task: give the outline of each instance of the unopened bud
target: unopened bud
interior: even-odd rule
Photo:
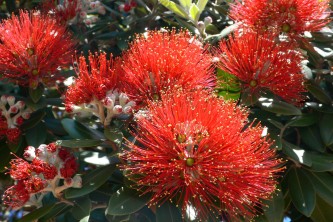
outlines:
[[[73,181],[72,187],[75,188],[81,188],[82,186],[82,180],[81,176],[77,175],[76,174],[73,178],[72,177]]]
[[[108,97],[107,97],[105,98],[104,98],[103,102],[102,102],[105,107],[109,109],[113,109],[114,107],[114,103],[112,99]]]
[[[11,114],[16,113],[18,112],[18,108],[14,105],[10,107],[9,112],[9,113],[13,113]]]
[[[106,13],[106,11],[104,7],[103,6],[99,6],[97,10],[98,13],[102,15],[105,15]]]
[[[7,96],[6,95],[2,95],[1,97],[1,101],[3,104],[7,104]]]
[[[122,113],[123,109],[122,106],[118,105],[117,105],[115,107],[114,105],[113,112],[114,114],[118,114]]]
[[[212,18],[209,16],[208,16],[204,18],[204,25],[207,26],[213,22]]]
[[[124,93],[121,93],[119,96],[119,103],[121,106],[125,106],[128,102],[129,100],[128,96]]]
[[[35,148],[32,146],[28,146],[25,150],[23,155],[26,160],[31,161],[36,157],[35,152]]]
[[[131,114],[133,110],[134,109],[130,106],[126,106],[125,108],[124,106],[123,112],[126,114]]]
[[[23,101],[18,101],[16,104],[16,106],[20,109],[24,108],[25,104]]]
[[[27,112],[24,112],[20,115],[25,119],[29,119],[31,115],[31,113],[26,111]]]
[[[8,104],[11,106],[13,106],[15,102],[15,97],[13,96],[8,96],[7,99]]]

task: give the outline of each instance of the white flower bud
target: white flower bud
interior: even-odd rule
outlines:
[[[32,146],[28,146],[25,150],[23,155],[26,160],[31,161],[36,157],[35,152],[35,148]]]
[[[18,101],[15,105],[20,109],[21,109],[25,107],[25,105],[24,101]]]
[[[73,178],[72,177],[73,181],[72,187],[75,188],[81,188],[82,186],[82,180],[81,176],[77,175],[76,174]]]
[[[123,109],[122,106],[118,105],[117,105],[115,107],[114,105],[113,112],[114,114],[118,114],[122,113]]]
[[[15,102],[15,97],[13,96],[8,96],[7,99],[8,104],[11,106],[13,106]]]
[[[128,102],[129,100],[128,96],[124,93],[121,93],[119,96],[119,103],[121,106],[125,106]]]
[[[7,104],[7,96],[6,95],[2,95],[1,98],[2,105],[3,104]]]

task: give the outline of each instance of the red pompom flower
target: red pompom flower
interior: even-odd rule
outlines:
[[[304,77],[301,70],[301,65],[302,57],[298,51],[296,51],[290,43],[276,44],[274,36],[262,35],[250,32],[237,37],[230,36],[229,40],[220,41],[220,59],[219,68],[233,75],[238,77],[242,85],[243,93],[248,93],[254,97],[258,97],[269,91],[285,100],[287,102],[299,105],[304,99],[303,92],[305,92],[304,81]]]
[[[3,75],[3,79],[25,86],[32,88],[36,88],[40,82],[46,85],[51,85],[57,80],[62,80],[63,78],[58,69],[59,67],[68,65],[71,61],[72,50],[74,45],[65,27],[58,25],[56,20],[48,16],[41,15],[37,12],[30,13],[21,10],[19,16],[13,15],[11,19],[5,20],[0,27],[0,55],[0,71]]]
[[[174,87],[190,88],[201,87],[212,88],[215,84],[215,77],[211,68],[212,62],[212,57],[197,39],[189,35],[189,33],[184,31],[178,33],[174,30],[170,32],[151,31],[137,37],[130,46],[129,50],[123,54],[123,65],[124,79],[122,82],[124,86],[124,91],[139,104],[145,104],[147,99],[153,100],[159,98],[161,91],[166,91]]]
[[[144,116],[137,116],[138,131],[134,134],[141,145],[128,144],[130,150],[125,150],[121,157],[127,162],[122,166],[127,176],[136,183],[133,187],[145,193],[153,193],[149,204],[161,204],[165,201],[171,200],[182,207],[184,214],[187,207],[191,206],[195,208],[199,218],[204,219],[212,211],[218,215],[224,211],[231,218],[235,218],[239,215],[250,219],[256,213],[257,207],[261,205],[261,199],[267,199],[274,190],[277,183],[275,173],[282,169],[278,166],[282,163],[276,156],[274,149],[270,149],[271,143],[261,136],[263,129],[260,125],[255,125],[247,120],[248,113],[244,109],[236,107],[234,103],[224,101],[205,91],[199,91],[189,92],[180,91],[167,94],[161,94],[161,101],[149,102],[148,107],[148,114]]]
[[[110,122],[113,116],[123,113],[126,114],[130,114],[135,103],[128,98],[127,95],[118,91],[118,87],[119,83],[118,79],[117,67],[113,67],[113,59],[107,60],[105,52],[98,55],[89,54],[89,61],[90,67],[87,65],[85,57],[82,56],[79,58],[77,71],[78,77],[73,84],[68,89],[65,96],[65,100],[66,110],[69,112],[77,112],[75,113],[90,112],[97,116],[104,125],[109,125]]]
[[[270,0],[272,1],[264,0],[246,0],[241,2],[237,1],[231,6],[230,17],[235,20],[244,23],[244,25],[253,30],[261,32],[268,31],[278,34],[282,32],[286,34],[293,39],[298,37],[306,31],[318,31],[329,22],[329,0]]]

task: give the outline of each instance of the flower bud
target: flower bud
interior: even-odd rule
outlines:
[[[14,105],[10,107],[9,112],[9,113],[13,113],[11,114],[16,113],[18,112],[18,108]]]
[[[113,110],[114,114],[118,114],[122,113],[123,109],[122,106],[118,105],[117,105],[115,106],[114,106]]]
[[[73,183],[72,187],[75,188],[81,188],[82,186],[82,180],[81,176],[77,175],[76,175],[71,179],[73,179]]]
[[[6,95],[2,95],[1,98],[2,105],[3,104],[7,104],[7,96]]]
[[[26,148],[24,152],[23,157],[27,160],[31,161],[36,157],[35,152],[35,148],[33,146],[30,146],[26,147]]]
[[[204,25],[207,26],[213,22],[212,18],[209,16],[208,16],[204,18]]]
[[[24,108],[25,104],[25,102],[23,101],[18,101],[16,104],[16,106],[20,109]]]
[[[128,96],[124,93],[121,93],[119,96],[119,103],[121,106],[125,106],[128,102],[129,100]]]
[[[13,106],[15,102],[15,97],[13,96],[8,96],[7,99],[8,104],[11,106]]]

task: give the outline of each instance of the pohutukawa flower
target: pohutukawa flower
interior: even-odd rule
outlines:
[[[17,157],[16,159],[11,160],[9,172],[10,176],[16,181],[16,185],[9,188],[5,191],[3,198],[4,204],[5,204],[13,208],[21,208],[27,203],[35,205],[40,204],[45,194],[52,192],[55,197],[60,197],[63,190],[71,187],[78,188],[82,186],[82,179],[79,175],[74,176],[78,169],[78,164],[76,163],[76,159],[71,153],[55,143],[52,143],[48,145],[42,144],[36,149],[31,146],[27,147],[24,153],[25,160]],[[67,181],[72,181],[72,183],[65,183],[61,185],[60,180]],[[14,189],[17,189],[17,193],[14,193]]]
[[[152,100],[159,98],[161,91],[166,91],[173,87],[191,88],[200,87],[212,88],[215,84],[215,78],[213,74],[212,63],[212,57],[201,43],[187,32],[183,31],[176,33],[175,29],[169,32],[151,31],[137,36],[130,46],[129,50],[123,54],[123,62],[122,66],[124,78],[123,84],[125,92],[138,103],[145,104],[147,99]]]
[[[237,0],[235,4],[231,5],[230,17],[235,20],[244,23],[249,28],[259,32],[268,31],[278,34],[282,32],[291,37],[292,39],[301,35],[306,31],[318,31],[329,22],[329,0],[270,0],[272,1],[264,0],[247,0],[241,2]]]
[[[15,98],[14,96],[10,96],[2,95],[0,101],[0,140],[2,137],[6,137],[7,141],[12,144],[18,144],[21,133],[21,130],[19,129],[20,125],[25,121],[23,120],[30,118],[31,110],[24,105],[26,104],[22,101],[19,101],[15,102]]]
[[[66,110],[69,112],[90,112],[99,117],[101,121],[104,125],[108,125],[114,116],[122,113],[127,114],[132,114],[132,109],[135,105],[134,101],[130,101],[127,95],[118,91],[118,86],[119,80],[116,69],[113,65],[113,59],[107,60],[105,52],[99,55],[97,53],[96,55],[90,54],[89,59],[90,69],[87,65],[85,57],[82,56],[79,58],[77,72],[78,78],[76,78],[75,83],[68,88],[65,97]]]
[[[81,1],[79,0],[66,0],[59,2],[61,1],[56,0],[52,0],[50,1],[46,1],[43,5],[43,11],[46,13],[53,14],[56,20],[60,22],[62,24],[69,24],[76,23],[78,19],[79,15],[78,17],[81,7]]]
[[[301,69],[301,63],[302,57],[299,52],[293,49],[292,43],[275,44],[274,36],[262,35],[250,32],[236,38],[230,36],[229,40],[220,41],[220,61],[218,67],[227,72],[238,77],[240,81],[244,93],[248,93],[257,97],[262,96],[265,92],[270,91],[287,102],[297,105],[301,103],[304,99],[302,93],[306,91],[303,83],[304,79]]]
[[[58,24],[57,21],[49,16],[42,15],[37,12],[33,12],[29,13],[21,10],[19,16],[12,15],[12,18],[5,20],[0,27],[0,55],[0,71],[4,79],[25,86],[32,88],[36,88],[40,82],[46,85],[52,85],[56,81],[64,78],[60,73],[58,68],[67,66],[71,61],[71,55],[73,50],[74,44],[66,30],[66,28]]]
[[[261,136],[263,128],[258,124],[249,123],[247,119],[247,111],[230,102],[226,102],[205,91],[198,91],[190,92],[181,91],[168,94],[161,94],[161,101],[148,101],[148,117],[141,116],[137,117],[138,130],[134,134],[140,145],[128,143],[129,149],[124,151],[121,157],[126,163],[122,167],[128,176],[134,183],[133,187],[145,193],[153,193],[149,204],[161,204],[165,201],[171,200],[182,207],[184,215],[188,206],[194,207],[198,213],[198,217],[203,220],[211,213],[217,215],[225,210],[231,218],[235,218],[239,215],[249,218],[256,214],[257,207],[261,205],[261,200],[269,198],[270,194],[275,190],[277,172],[281,170],[281,160],[277,159],[274,149],[271,149],[271,142]]]

